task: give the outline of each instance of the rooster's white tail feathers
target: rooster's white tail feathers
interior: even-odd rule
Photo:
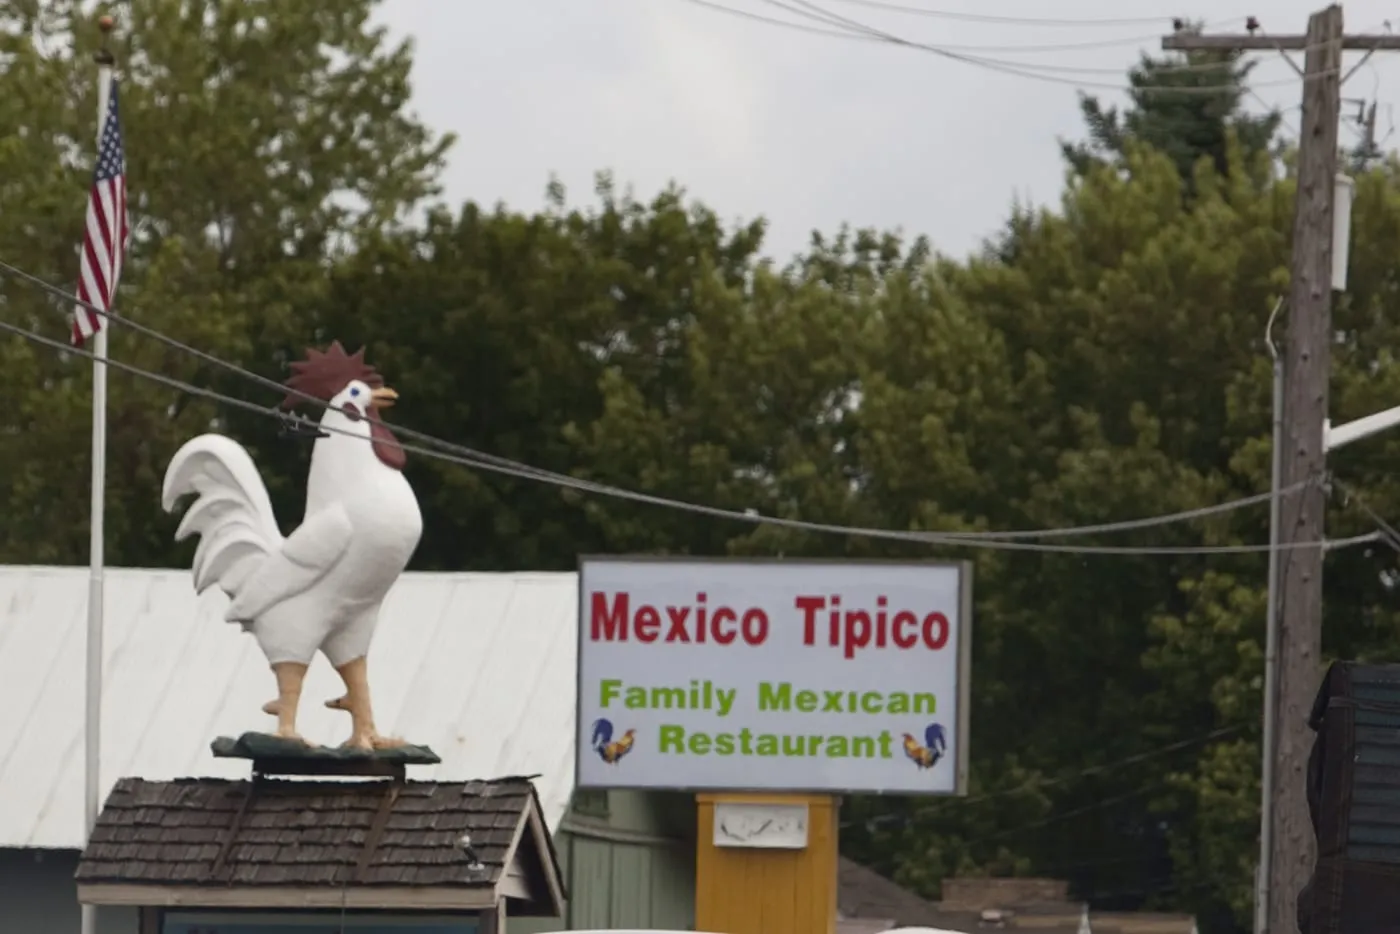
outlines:
[[[188,441],[173,457],[165,475],[161,502],[166,512],[173,512],[183,497],[197,493],[197,499],[183,517],[175,535],[177,542],[193,534],[201,536],[192,565],[195,589],[199,593],[216,584],[231,597],[235,597],[257,567],[283,544],[267,490],[255,465],[245,448],[223,435],[205,434]]]

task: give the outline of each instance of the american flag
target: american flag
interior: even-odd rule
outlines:
[[[104,311],[111,309],[130,235],[127,207],[124,152],[119,117],[117,81],[113,80],[110,85],[109,104],[100,135],[97,162],[87,210],[77,293],[78,298]],[[103,328],[104,322],[101,316],[78,304],[74,309],[72,341],[78,347]]]

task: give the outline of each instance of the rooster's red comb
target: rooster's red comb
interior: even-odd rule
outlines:
[[[353,354],[347,354],[340,342],[336,339],[325,352],[312,348],[307,348],[305,360],[290,363],[292,374],[283,384],[291,391],[280,405],[287,410],[305,401],[306,395],[327,403],[353,380],[359,380],[374,388],[380,388],[384,382],[378,371],[364,360],[365,349],[362,347]]]

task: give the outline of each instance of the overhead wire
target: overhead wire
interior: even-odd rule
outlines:
[[[1244,730],[1250,724],[1238,723],[1187,739],[1175,741],[1149,750],[1105,763],[1076,770],[1066,774],[1027,782],[1011,788],[956,799],[959,805],[978,803],[1057,786],[1153,760],[1167,754],[1233,736]]]
[[[1091,555],[1186,555],[1267,553],[1271,545],[1136,546],[1060,545],[1014,540],[1010,537],[1050,537],[1148,528],[1241,508],[1241,500],[1168,516],[1073,528],[1014,532],[920,532],[821,523],[694,503],[586,480],[487,453],[397,425],[393,431],[432,446],[394,442],[405,451],[495,473],[627,501],[757,525],[769,525],[801,531],[955,547]],[[0,259],[0,272],[32,285],[74,307],[82,307],[181,352],[282,394],[334,411],[340,408],[177,340],[129,318],[117,316]],[[121,361],[108,358],[103,365],[212,401],[286,422],[290,416],[277,408],[254,403]],[[90,351],[49,338],[12,323],[0,321],[0,330],[60,352],[96,360]],[[1312,548],[1335,549],[1375,540],[1378,532],[1342,540],[1283,543],[1279,550]],[[1273,497],[1270,493],[1245,498],[1242,505],[1251,505]],[[321,430],[358,437],[355,432],[322,425]]]
[[[980,794],[947,798],[944,803],[954,803],[959,807],[1029,793],[1078,781],[1082,779],[1112,772],[1188,748],[1208,743],[1234,735],[1244,730],[1249,724],[1239,723],[1186,739],[1175,741],[1143,752],[1050,777],[1033,779],[1013,787]],[[886,815],[843,823],[843,827],[864,826],[868,828],[909,821],[912,817],[906,814]]]
[[[856,36],[882,39],[899,44],[910,42],[903,37],[874,28],[865,23],[828,11],[812,0],[762,0],[764,2],[821,22],[829,22],[842,26]],[[1021,62],[1007,62],[1003,60],[982,59],[983,64],[1005,64],[1045,71],[1092,73],[1120,73],[1122,68],[1041,65]],[[1294,67],[1295,79],[1253,83],[1253,87],[1291,86],[1297,80],[1314,81],[1340,73],[1341,68],[1327,70],[1311,75],[1298,68],[1281,47],[1275,50]],[[1197,72],[1213,72],[1229,66],[1229,61],[1194,62],[1188,61],[1171,64],[1170,71],[1175,74]],[[1151,85],[1136,83],[1129,90],[1181,90],[1181,86]],[[1385,21],[1362,31],[1362,35],[1370,34],[1381,28],[1390,33],[1390,22]],[[1294,51],[1307,52],[1324,47],[1328,43],[1306,44]],[[931,51],[948,49],[943,45],[933,46],[926,43],[913,43],[916,47]],[[1236,89],[1234,84],[1205,89],[1212,91]]]
[[[1162,784],[1160,780],[1145,783],[1123,793],[1094,800],[1088,804],[1067,810],[1053,812],[1041,818],[1002,829],[972,839],[960,841],[963,848],[971,849],[985,843],[991,842],[1032,830],[1038,829],[1088,814],[1161,790]],[[892,821],[906,827],[917,822],[917,815],[898,815],[898,820]],[[958,802],[962,799],[951,799]]]
[[[1160,41],[1161,32],[1070,42],[997,45],[975,44],[939,43],[937,48],[957,52],[1031,54],[1140,46],[1145,43]],[[848,28],[834,29],[808,25],[723,5],[713,0],[697,0],[696,5],[759,22],[788,28],[817,35],[882,43],[888,43],[883,38],[853,31]],[[1237,20],[1226,20],[1210,24],[1215,27],[1231,24]],[[1151,21],[1161,23],[1164,19],[1159,17]]]
[[[856,36],[863,36],[917,49],[987,67],[1002,69],[1009,67],[1043,71],[1098,73],[1120,73],[1122,68],[1101,68],[1043,65],[953,54],[944,46],[918,42],[827,10],[811,0],[762,0],[766,3],[810,19],[839,26]],[[1173,72],[1216,71],[1229,66],[1223,62],[1195,63],[1187,62],[1173,67]],[[1176,86],[1135,84],[1130,90],[1161,89],[1175,91],[1192,90],[1191,86]],[[1258,82],[1255,86],[1263,87],[1294,84],[1296,79],[1287,79],[1277,82]],[[1224,89],[1232,89],[1231,84],[1204,88],[1197,86],[1193,90],[1217,93]],[[1045,80],[1052,76],[1042,75]]]
[[[974,53],[1025,54],[1072,52],[1098,49],[1139,48],[1146,44],[1160,42],[1162,33],[1151,33],[1102,39],[1070,42],[1014,44],[1005,45],[981,44],[937,43],[939,48],[952,51]],[[851,38],[867,38],[871,41],[886,41],[873,37],[862,36],[853,32],[845,31]],[[840,37],[843,31],[832,30],[827,34]],[[1200,67],[1224,67],[1212,64]],[[1184,65],[1175,67],[1195,67]],[[1024,63],[1029,67],[1033,63]]]
[[[968,22],[1046,27],[1069,27],[1074,28],[1142,25],[1170,21],[1171,17],[1151,16],[1120,18],[1038,18],[1008,15],[983,14],[937,9],[892,2],[888,0],[835,0],[838,2],[901,14]],[[1244,21],[1245,17],[1240,16],[1221,21],[1218,25]]]
[[[952,532],[940,533],[950,537],[988,539],[1026,539],[1112,533],[1171,525],[1224,513],[1269,501],[1274,498],[1273,492],[1266,492],[1213,505],[1140,519],[1054,529],[1007,531]],[[1279,498],[1285,498],[1303,490],[1310,485],[1308,481],[1302,481],[1278,491]]]
[[[900,46],[1003,74],[1082,89],[1105,90],[1134,94],[1165,95],[1215,95],[1240,89],[1236,84],[1184,85],[1122,84],[1076,79],[1048,72],[1091,73],[1116,73],[1122,69],[1043,65],[966,54],[954,46],[918,42],[826,11],[798,10],[778,0],[762,0],[828,26],[814,26],[731,7],[713,0],[683,0],[688,3],[717,12],[787,29],[846,40],[873,42]],[[1254,87],[1289,86],[1300,80],[1318,80],[1336,73],[1337,68],[1301,79],[1297,77],[1264,82],[1254,82]],[[1225,66],[1212,63],[1188,63],[1171,69],[1175,71],[1211,71]],[[827,28],[843,22],[844,28]]]
[[[1144,881],[1148,888],[1102,889],[1094,888],[1093,897],[1096,901],[1132,899],[1139,901],[1165,896],[1175,896],[1178,903],[1188,898],[1198,898],[1202,896],[1219,899],[1228,897],[1232,889],[1232,882],[1222,880],[1214,875],[1208,874],[1187,882],[1178,881],[1175,876],[1155,876]],[[1090,908],[1091,919],[1099,912]]]
[[[1252,88],[1248,88],[1247,93],[1257,102],[1265,108],[1266,113],[1278,113],[1280,125],[1289,133],[1295,142],[1299,139],[1300,132],[1297,126],[1287,114],[1294,109],[1302,109],[1297,107],[1287,108],[1278,108]]]
[[[1159,780],[1142,785],[1123,793],[1095,800],[1088,804],[1065,811],[1058,811],[1037,820],[996,831],[965,842],[964,846],[970,849],[984,843],[1002,839],[1028,831],[1038,829],[1101,810],[1134,799],[1161,789],[1163,783]]]
[[[1356,504],[1381,531],[1381,539],[1392,549],[1400,553],[1400,531],[1367,504],[1365,500],[1356,490],[1334,478],[1333,482],[1337,487],[1349,499],[1355,500]]]
[[[1071,42],[1015,44],[1004,45],[988,44],[938,43],[938,47],[949,51],[975,53],[1028,54],[1071,52],[1099,49],[1140,48],[1145,44],[1160,41],[1161,33],[1154,33],[1103,39]],[[833,30],[830,34],[839,36],[841,32]],[[863,38],[854,33],[848,33],[854,38]],[[874,37],[868,37],[873,41],[884,41]]]
[[[395,428],[398,433],[421,440],[455,454],[466,465],[593,492],[655,505],[699,511],[729,518],[785,524],[814,531],[892,537],[900,540],[933,543],[1066,536],[1129,530],[1176,523],[1241,508],[1272,498],[1269,493],[1169,515],[1088,526],[1008,532],[907,532],[810,523],[727,510],[639,493],[542,469],[449,442],[408,428]],[[186,344],[131,319],[112,315],[10,264],[0,261],[0,269],[61,299],[79,305],[161,343],[236,374],[255,383],[327,409],[336,410],[335,406]],[[154,379],[178,389],[286,420],[284,413],[149,372],[114,360],[116,368]],[[1201,547],[1210,549],[1206,553],[1252,552],[1269,546],[1189,546],[1186,551],[1151,549],[1155,553],[1201,553]],[[10,326],[3,329],[81,356],[87,353]],[[1339,547],[1375,538],[1361,535],[1354,541],[1322,543],[1322,547]],[[1141,553],[1137,548],[1124,552],[1114,547],[1097,553]],[[1291,495],[1307,483],[1281,491],[1280,496]],[[432,454],[412,445],[403,449]],[[1078,548],[1050,548],[1079,552]],[[1299,543],[1302,548],[1319,543]]]
[[[811,0],[761,0],[767,4],[819,23],[827,23],[840,27],[829,34],[856,39],[897,44],[909,44],[924,51],[951,52],[1024,52],[1029,50],[1050,51],[1081,50],[1085,48],[1111,47],[1160,40],[1160,34],[1140,37],[1134,40],[1111,40],[1079,45],[1015,46],[960,46],[943,43],[933,44],[914,41],[827,10]],[[980,64],[996,64],[1047,72],[1101,74],[1122,74],[1123,67],[1051,65],[967,55],[967,60],[975,59]],[[1230,61],[1188,62],[1172,65],[1172,73],[1217,73],[1231,67],[1231,62]],[[1285,84],[1293,83],[1290,78]]]

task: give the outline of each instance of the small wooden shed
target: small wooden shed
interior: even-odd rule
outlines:
[[[141,934],[188,934],[209,930],[237,934],[294,929],[310,934],[351,929],[368,934],[433,931],[445,934],[498,934],[506,916],[559,917],[566,901],[558,863],[532,783],[524,778],[463,782],[407,781],[400,776],[379,780],[292,780],[256,773],[251,780],[191,779],[158,782],[132,778],[119,781],[107,801],[76,872],[80,902],[141,909]]]

